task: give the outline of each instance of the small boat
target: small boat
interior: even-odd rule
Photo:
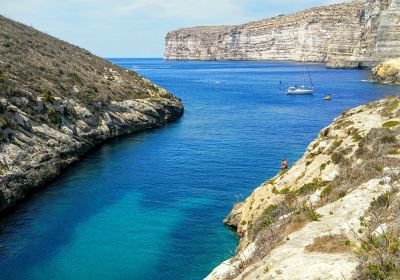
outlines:
[[[328,101],[332,99],[333,98],[329,95],[328,95],[324,97],[324,100]]]
[[[314,92],[314,88],[312,87],[307,87],[303,85],[301,86],[295,86],[289,87],[287,91],[287,95],[312,95]]]
[[[306,63],[306,68],[310,84],[310,86],[305,86],[306,74],[305,72],[304,75],[303,85],[299,86],[293,86],[289,87],[286,93],[288,95],[310,95],[314,94],[314,88],[310,73],[308,67]]]

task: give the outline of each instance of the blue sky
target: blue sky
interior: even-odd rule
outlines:
[[[0,0],[0,14],[31,26],[69,42],[80,46],[102,57],[162,57],[165,36],[167,32],[179,28],[200,25],[236,24],[281,14],[286,14],[306,8],[328,4],[343,2],[342,0],[214,0]]]

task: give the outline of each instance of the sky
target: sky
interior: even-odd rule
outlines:
[[[99,56],[108,58],[115,57],[162,57],[166,32],[185,27],[204,25],[238,24],[283,14],[287,14],[307,8],[335,3],[344,2],[343,0],[0,0],[0,14],[28,25],[54,36],[84,48]]]

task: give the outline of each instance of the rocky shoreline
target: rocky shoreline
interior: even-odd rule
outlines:
[[[400,84],[400,59],[398,58],[394,59],[383,62],[378,65],[372,69],[372,73],[369,80],[372,82],[382,83],[393,84]]]
[[[400,273],[398,249],[386,254],[388,237],[393,238],[389,242],[400,242],[400,222],[397,214],[400,207],[399,184],[400,148],[400,97],[389,97],[384,99],[346,111],[320,132],[319,136],[308,147],[302,158],[287,171],[283,171],[254,190],[250,196],[235,206],[223,222],[237,229],[240,242],[235,256],[219,265],[206,279],[210,280],[233,279],[376,279],[373,275],[378,275],[384,279],[398,279]],[[394,264],[389,269],[385,263]],[[370,253],[370,249],[377,253]]]
[[[283,15],[271,18],[235,26],[204,26],[179,29],[168,33],[165,40],[165,49],[164,58],[170,60],[268,60],[322,62],[333,68],[358,68],[363,67],[370,68],[385,60],[397,57],[400,50],[400,25],[399,21],[400,13],[400,0],[381,1],[377,0],[357,0],[352,2],[310,9],[290,15]]]
[[[178,119],[183,113],[184,109],[180,99],[134,72],[122,68],[93,55],[87,51],[0,16],[0,212],[10,208],[29,193],[41,187],[61,174],[63,169],[76,161],[90,149],[111,138],[161,126]]]

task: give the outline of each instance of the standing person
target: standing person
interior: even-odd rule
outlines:
[[[286,159],[284,159],[283,161],[282,159],[281,166],[281,170],[284,171],[282,170],[287,170],[287,165],[288,163]]]

